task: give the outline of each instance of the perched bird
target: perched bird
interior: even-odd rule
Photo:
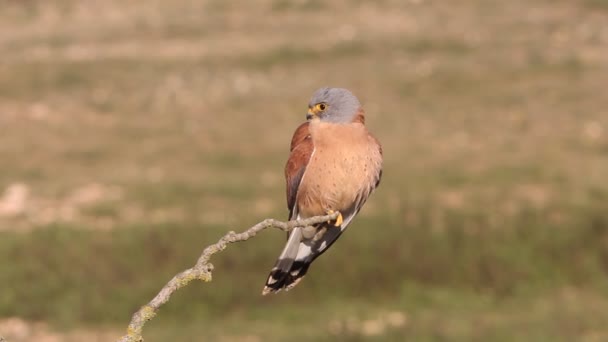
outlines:
[[[314,93],[308,105],[307,120],[296,129],[291,142],[290,153],[285,169],[287,203],[289,211],[289,219],[293,220],[339,212],[339,216],[332,222],[324,222],[310,227],[298,227],[289,232],[286,244],[267,280],[262,294],[291,289],[300,282],[313,261],[330,247],[347,227],[379,183],[382,175],[382,149],[377,139],[370,134],[365,125],[364,112],[358,99],[348,89],[334,88],[321,88]]]

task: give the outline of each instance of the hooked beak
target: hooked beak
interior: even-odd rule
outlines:
[[[313,110],[313,108],[309,108],[308,111],[307,116],[306,114],[306,119],[309,120],[314,119],[312,118],[316,117],[316,113]]]

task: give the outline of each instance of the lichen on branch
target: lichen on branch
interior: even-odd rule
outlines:
[[[179,273],[172,278],[149,303],[143,306],[133,315],[130,323],[127,329],[127,334],[121,337],[117,342],[138,342],[143,341],[143,328],[147,321],[151,320],[156,314],[162,305],[168,302],[173,293],[196,279],[209,283],[212,279],[213,266],[209,261],[212,256],[217,253],[226,249],[227,245],[231,243],[245,241],[253,237],[261,231],[267,228],[277,228],[287,232],[296,227],[304,227],[327,221],[335,220],[340,213],[336,212],[331,214],[322,216],[317,216],[305,219],[288,221],[286,222],[273,219],[266,219],[253,226],[241,233],[229,232],[220,239],[217,243],[207,246],[204,250],[194,266]]]

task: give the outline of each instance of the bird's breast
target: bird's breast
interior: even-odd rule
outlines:
[[[308,164],[298,192],[298,204],[301,215],[310,216],[325,214],[329,209],[340,211],[350,207],[361,193],[370,190],[375,183],[375,179],[381,165],[381,158],[377,145],[371,140],[368,132],[364,125],[357,123],[343,125],[318,122],[311,124],[310,131],[314,146],[314,151]]]

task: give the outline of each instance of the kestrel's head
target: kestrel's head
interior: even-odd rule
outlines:
[[[309,103],[308,110],[307,119],[319,118],[320,120],[335,123],[350,123],[357,115],[361,106],[359,101],[349,90],[341,88],[329,88],[325,87],[318,90],[314,93]]]

